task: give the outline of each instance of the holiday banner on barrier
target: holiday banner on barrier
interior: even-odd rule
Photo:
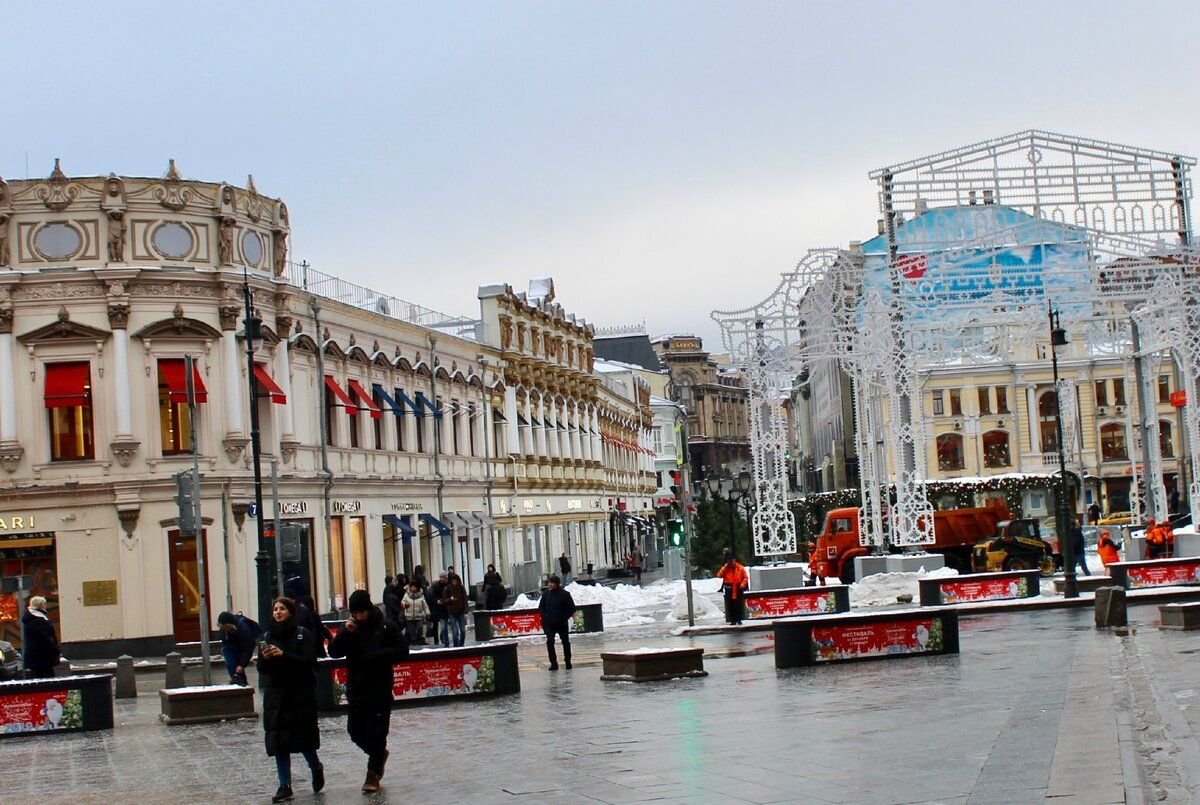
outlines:
[[[867,623],[853,625],[811,628],[811,638],[815,661],[819,662],[889,655],[906,655],[942,651],[942,623],[939,617],[902,620]]]
[[[499,638],[542,633],[542,627],[540,613],[536,611],[507,614],[495,614],[490,616],[493,637]]]
[[[791,594],[772,596],[755,596],[746,598],[747,617],[754,619],[759,618],[775,618],[809,614],[822,614],[836,612],[836,598],[832,595],[812,593],[814,594]]]
[[[495,693],[494,657],[490,656],[467,656],[439,659],[413,659],[393,666],[393,693],[396,699],[405,700],[430,697]],[[346,692],[347,669],[343,666],[333,669],[334,695],[335,702],[340,705],[349,704]]]
[[[942,603],[952,603],[1020,598],[1028,595],[1028,579],[989,579],[973,581],[947,581],[939,584]]]
[[[1129,588],[1139,588],[1165,586],[1177,584],[1192,584],[1200,582],[1200,559],[1196,562],[1192,562],[1155,566],[1133,566],[1126,568],[1126,572]]]
[[[41,731],[81,729],[83,725],[82,699],[80,690],[59,690],[0,694],[0,731],[7,733],[17,733]]]

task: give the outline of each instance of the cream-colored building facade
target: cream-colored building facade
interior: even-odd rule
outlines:
[[[422,565],[432,575],[451,563],[473,584],[492,562],[512,585],[534,584],[563,550],[603,568],[610,561],[607,501],[618,495],[650,497],[655,485],[639,450],[650,442],[649,400],[612,393],[592,371],[591,326],[565,313],[548,292],[530,297],[502,285],[479,289],[480,316],[468,327],[421,326],[379,305],[348,304],[344,284],[288,262],[288,208],[254,188],[184,180],[172,164],[163,178],[69,177],[57,166],[48,179],[0,182],[0,576],[22,578],[24,595],[46,593],[70,657],[154,654],[199,633],[198,592],[204,577],[212,621],[221,609],[256,611],[257,524],[250,442],[250,371],[244,340],[245,284],[263,324],[263,344],[254,356],[266,515],[272,513],[272,464],[278,493],[279,536],[270,528],[271,576],[289,580],[288,589],[311,592],[321,610],[341,607],[353,589],[367,589],[378,600],[386,576]],[[195,457],[200,467],[205,573],[200,573],[194,539],[179,536],[175,475],[191,468]],[[194,359],[196,455],[191,450],[185,357]],[[15,596],[0,598],[0,630],[19,641]]]

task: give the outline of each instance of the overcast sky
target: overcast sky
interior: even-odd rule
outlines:
[[[1195,42],[1200,2],[761,2],[331,3],[114,3],[14,3],[5,8],[0,66],[5,76],[0,177],[46,176],[57,156],[69,174],[161,175],[173,156],[185,177],[242,184],[251,172],[260,192],[286,200],[293,224],[292,255],[323,271],[442,311],[476,315],[478,285],[503,280],[523,291],[530,277],[553,276],[562,305],[600,327],[645,322],[651,334],[693,330],[717,348],[710,310],[754,304],[808,249],[871,237],[878,212],[869,169],[1029,127],[1200,155],[1200,118],[1194,93],[1200,58]]]

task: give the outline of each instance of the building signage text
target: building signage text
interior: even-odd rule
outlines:
[[[36,528],[36,515],[18,516],[0,516],[0,531],[15,530],[19,529],[23,530],[27,529],[32,530]]]
[[[402,502],[398,503],[395,502],[391,504],[391,511],[419,511],[423,510],[423,503],[415,502]]]
[[[360,500],[353,500],[349,501],[332,501],[332,512],[335,514],[348,514],[357,513],[362,510],[362,504]]]
[[[279,513],[282,515],[302,515],[308,512],[307,502],[303,501],[279,501]]]

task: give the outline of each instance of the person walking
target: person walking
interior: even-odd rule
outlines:
[[[483,578],[483,584],[485,603],[485,609],[494,610],[502,607],[507,597],[507,593],[504,587],[502,577],[496,570],[494,564],[489,564]]]
[[[347,728],[350,738],[368,757],[366,777],[362,787],[363,793],[379,792],[388,756],[387,741],[393,699],[393,666],[408,656],[408,648],[395,623],[386,619],[372,603],[368,591],[357,590],[349,597],[350,616],[329,646],[331,657],[347,657],[347,697],[349,705]]]
[[[388,575],[385,579],[385,583],[382,600],[384,613],[387,618],[398,624],[403,624],[404,618],[400,599],[403,594],[402,590],[397,587],[392,576]]]
[[[548,589],[542,593],[538,607],[541,618],[543,631],[546,637],[550,671],[555,671],[559,669],[554,641],[556,635],[561,639],[564,660],[567,671],[572,669],[572,658],[569,631],[571,619],[577,609],[571,594],[561,587],[561,579],[556,575],[550,575],[547,580]]]
[[[811,541],[807,543],[809,574],[806,586],[816,586],[819,581],[820,586],[826,586],[826,579],[828,574],[828,570],[824,561],[818,553],[816,543]]]
[[[431,585],[426,592],[426,600],[429,607],[432,626],[431,631],[434,645],[439,644],[439,636],[442,645],[448,645],[446,620],[448,616],[444,603],[444,592],[448,582],[447,573],[441,572],[438,580]]]
[[[222,653],[232,685],[247,686],[246,669],[252,659],[256,643],[255,636],[246,618],[234,614],[224,610],[218,616],[217,622],[221,633]]]
[[[1099,537],[1097,545],[1097,551],[1100,558],[1106,568],[1111,564],[1120,561],[1120,556],[1118,548],[1112,537],[1109,529],[1102,529],[1099,533]]]
[[[32,596],[29,600],[26,612],[22,614],[22,652],[24,669],[28,678],[49,678],[55,676],[55,668],[61,660],[59,643],[51,620],[47,611],[47,600],[42,596]]]
[[[734,625],[741,625],[743,616],[742,612],[743,604],[742,594],[749,588],[749,578],[745,567],[736,561],[732,552],[727,549],[723,552],[725,563],[715,576],[722,580],[722,589],[724,596],[725,612],[727,622]]]
[[[306,628],[316,638],[317,655],[322,658],[327,656],[326,646],[332,638],[332,634],[316,612],[315,604],[311,596],[306,595],[297,600],[297,609],[296,616],[297,624]]]
[[[1090,575],[1090,571],[1087,565],[1086,558],[1086,549],[1084,536],[1080,522],[1076,519],[1073,524],[1070,537],[1071,538],[1073,558],[1075,563],[1082,571],[1085,576]]]
[[[1147,522],[1147,528],[1145,532],[1145,540],[1148,559],[1154,559],[1165,558],[1169,555],[1167,549],[1167,543],[1165,529],[1157,523],[1154,518],[1149,518]]]
[[[466,613],[468,609],[468,594],[458,574],[448,575],[447,583],[443,593],[442,603],[446,611],[446,626],[449,632],[449,645],[460,647],[465,644]],[[447,644],[447,632],[443,631],[443,642]]]
[[[423,594],[426,591],[430,585],[430,583],[426,575],[423,565],[416,565],[413,572],[412,581],[417,583]]]
[[[404,620],[409,645],[426,645],[425,625],[429,615],[429,607],[416,581],[409,583],[407,592],[402,601]]]
[[[281,597],[272,602],[272,617],[259,648],[258,664],[263,692],[263,721],[267,755],[275,758],[279,787],[272,800],[275,804],[293,799],[291,768],[291,754],[298,753],[302,755],[311,771],[313,792],[320,792],[325,784],[324,769],[317,753],[320,747],[314,675],[317,658],[316,637],[296,622],[297,605],[291,598]]]
[[[560,567],[560,573],[562,580],[564,586],[570,583],[572,567],[568,554],[564,551],[558,559],[558,563]]]

